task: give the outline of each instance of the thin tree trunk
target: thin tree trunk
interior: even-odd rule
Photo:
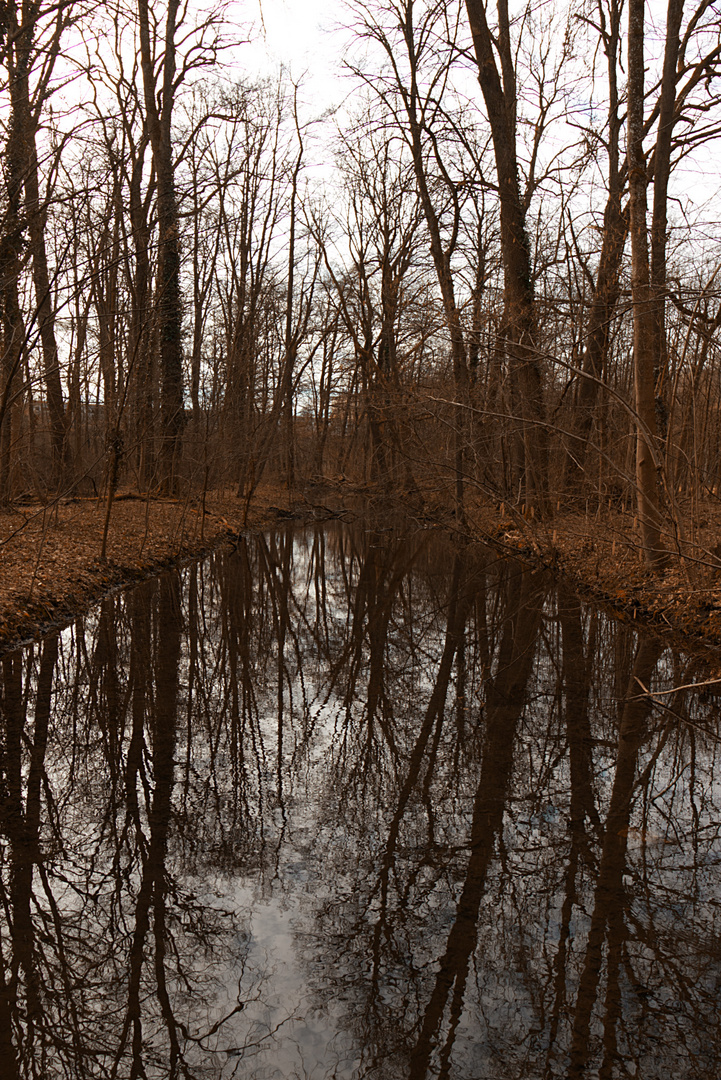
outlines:
[[[145,138],[138,146],[131,174],[129,201],[129,210],[132,228],[134,263],[134,272],[131,285],[133,306],[131,320],[130,355],[128,380],[133,369],[135,393],[135,427],[139,458],[139,481],[144,490],[149,490],[154,467],[153,430],[153,391],[151,339],[148,310],[150,279],[150,234],[147,199],[141,198],[141,181],[147,141]]]
[[[42,347],[44,377],[50,423],[53,465],[53,487],[58,488],[66,482],[69,465],[69,446],[61,377],[59,354],[55,331],[55,315],[51,295],[51,287],[45,239],[45,211],[40,202],[38,171],[39,167],[35,139],[35,132],[32,128],[28,133],[28,164],[25,180],[25,194],[36,305],[36,315]]]
[[[6,63],[11,94],[11,108],[4,153],[4,209],[0,242],[0,281],[2,285],[2,397],[0,401],[0,498],[6,502],[12,495],[12,403],[17,376],[22,368],[25,351],[26,332],[20,302],[21,255],[25,241],[25,219],[23,203],[23,187],[27,169],[26,129],[22,85],[27,86],[27,71],[20,70],[29,63],[29,48],[19,43],[28,35],[17,28],[16,13],[11,8],[14,22],[13,33],[15,48],[7,47]]]
[[[405,105],[410,128],[412,157],[420,201],[430,236],[431,253],[441,293],[446,324],[450,337],[455,391],[459,400],[455,409],[454,440],[455,491],[456,511],[460,521],[464,516],[464,493],[465,449],[467,425],[467,406],[469,394],[469,380],[467,352],[459,310],[456,301],[450,262],[450,252],[445,249],[442,242],[438,217],[430,192],[423,157],[420,122],[417,109],[418,93],[413,29],[409,7],[408,22],[404,28],[412,73],[410,90],[405,94]]]
[[[658,131],[653,160],[653,205],[651,229],[651,286],[653,301],[654,329],[654,379],[657,411],[661,430],[665,433],[667,414],[664,404],[668,369],[665,310],[666,297],[667,199],[671,164],[670,160],[676,98],[676,71],[684,0],[669,0],[667,14],[666,38],[659,109]]]
[[[604,374],[610,339],[610,326],[620,293],[619,279],[623,253],[628,229],[628,208],[621,205],[620,193],[614,192],[609,197],[604,214],[604,232],[598,270],[589,315],[582,361],[583,371],[589,378],[580,378],[577,389],[575,434],[581,445],[575,456],[583,464],[588,457],[586,444],[591,432],[600,389],[600,382]]]
[[[35,315],[41,342],[45,387],[51,434],[52,458],[52,486],[57,487],[63,483],[68,464],[68,442],[52,296],[45,240],[46,213],[40,197],[39,172],[36,138],[41,106],[45,100],[67,19],[66,10],[69,5],[58,5],[54,15],[55,23],[52,35],[42,54],[42,73],[31,98],[30,75],[33,64],[36,26],[40,14],[39,5],[22,3],[22,23],[18,22],[17,4],[7,5],[6,17],[9,40],[6,56],[11,113],[11,128],[8,151],[14,159],[10,167],[14,189],[12,200],[19,201],[21,183],[24,195],[25,218],[20,227],[28,230],[36,308]],[[19,208],[16,204],[10,216],[19,224]]]

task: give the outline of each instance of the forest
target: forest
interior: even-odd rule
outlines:
[[[715,140],[721,130],[721,18],[712,0],[669,0],[667,11],[639,0],[498,3],[403,0],[353,0],[338,10],[344,97],[332,108],[314,104],[301,77],[282,69],[261,79],[243,77],[243,46],[264,31],[257,11],[166,2],[90,5],[79,0],[7,0],[1,10],[2,122],[0,498],[5,506],[75,497],[111,501],[120,490],[183,499],[220,491],[247,507],[264,481],[295,491],[333,479],[424,506],[441,500],[461,523],[475,506],[490,506],[521,523],[546,521],[570,506],[592,523],[608,512],[623,514],[647,570],[663,571],[674,558],[695,566],[716,558],[695,530],[715,508],[719,481],[718,269]]]
[[[336,73],[323,89],[315,71],[257,64],[266,8],[221,0],[0,0],[0,1073],[12,1080],[629,1080],[717,1080],[721,1074],[721,661],[721,212],[717,141],[721,133],[721,5],[710,0],[410,0],[342,0],[319,67]]]

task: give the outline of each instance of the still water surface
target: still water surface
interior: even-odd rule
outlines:
[[[711,690],[664,692],[706,677],[699,663],[588,606],[548,579],[477,548],[462,549],[440,535],[410,537],[339,527],[255,536],[226,552],[108,599],[70,627],[2,660],[1,776],[0,1073],[11,1078],[245,1078],[513,1080],[558,1077],[718,1078],[721,1072],[721,789],[717,767],[720,697]]]

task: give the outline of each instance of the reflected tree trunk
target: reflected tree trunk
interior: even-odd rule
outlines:
[[[33,1049],[38,1032],[44,1025],[43,988],[37,964],[35,931],[32,912],[33,880],[35,867],[40,863],[41,792],[45,779],[45,762],[52,705],[53,683],[58,654],[58,636],[52,633],[41,647],[32,736],[26,730],[26,700],[22,690],[21,657],[16,655],[3,662],[5,730],[4,767],[6,793],[2,829],[10,843],[10,961],[9,982],[4,978],[4,1012],[8,1022],[2,1039],[12,1047],[10,1060],[17,1062],[17,1049],[13,1048],[12,1027],[16,1028],[17,1038],[22,1040],[23,1052]],[[24,977],[25,1007],[20,1004],[20,973]],[[26,764],[24,748],[29,743],[29,759]]]
[[[516,728],[526,702],[526,689],[535,658],[534,646],[540,626],[544,589],[534,575],[515,570],[509,594],[512,610],[505,627],[499,651],[496,676],[489,683],[486,697],[485,730],[481,772],[475,798],[469,843],[470,857],[455,917],[439,967],[434,986],[423,1016],[419,1038],[410,1056],[409,1080],[422,1080],[429,1075],[432,1054],[450,995],[451,1001],[447,1035],[440,1051],[440,1077],[450,1077],[452,1049],[462,1012],[470,959],[476,949],[480,904],[485,892],[488,873],[496,848],[510,791]]]
[[[380,962],[380,948],[388,917],[388,889],[402,821],[413,792],[418,788],[427,760],[427,747],[435,726],[443,724],[445,707],[455,656],[463,638],[466,622],[474,597],[474,591],[467,578],[467,569],[464,556],[460,553],[454,559],[448,603],[448,616],[443,650],[430,698],[419,732],[411,753],[404,782],[400,790],[396,807],[390,825],[383,855],[379,878],[380,908],[373,936],[374,980],[377,984],[377,972]]]
[[[171,1015],[165,975],[167,936],[165,903],[167,891],[166,867],[167,847],[171,815],[171,798],[174,779],[181,624],[179,578],[175,573],[161,578],[158,587],[156,668],[154,708],[148,723],[152,741],[153,791],[148,815],[149,837],[146,842],[139,837],[142,873],[135,909],[134,927],[129,959],[128,1004],[125,1022],[119,1043],[116,1061],[120,1063],[129,1035],[131,1039],[130,1078],[136,1080],[145,1076],[143,1037],[141,983],[152,910],[154,922],[156,990],[167,1029],[170,1046],[170,1076],[176,1076],[180,1050],[175,1022]],[[142,704],[141,691],[143,676],[142,669],[138,674],[138,707]]]
[[[623,882],[631,807],[639,751],[647,736],[647,725],[652,706],[649,698],[639,697],[640,683],[648,687],[661,651],[660,643],[650,638],[643,638],[639,646],[630,681],[620,723],[615,775],[608,814],[606,819],[601,857],[585,960],[579,986],[574,1016],[568,1078],[572,1080],[585,1076],[591,1052],[590,1033],[592,1016],[602,970],[604,941],[608,941],[611,985],[618,967],[620,950],[625,938],[625,912],[627,900]],[[616,1011],[610,984],[607,999],[605,1034],[610,1039]]]
[[[559,940],[554,965],[554,1001],[551,1013],[548,1052],[546,1062],[546,1076],[552,1076],[551,1067],[562,1017],[567,1006],[567,965],[574,908],[578,901],[577,880],[584,858],[591,865],[592,859],[586,825],[587,820],[600,832],[602,827],[595,801],[592,782],[592,738],[589,714],[589,696],[592,678],[593,641],[585,650],[581,606],[577,597],[561,586],[559,590],[559,618],[562,634],[562,669],[565,703],[566,728],[570,769],[570,849],[565,876],[565,886],[559,930]]]

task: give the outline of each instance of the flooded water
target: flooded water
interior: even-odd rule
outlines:
[[[0,1072],[9,1078],[177,1078],[485,1080],[568,1077],[718,1080],[721,1070],[721,810],[719,689],[673,690],[707,677],[699,663],[586,605],[548,579],[476,547],[463,549],[439,535],[411,536],[338,528],[274,533],[106,600],[72,626],[2,660]]]

